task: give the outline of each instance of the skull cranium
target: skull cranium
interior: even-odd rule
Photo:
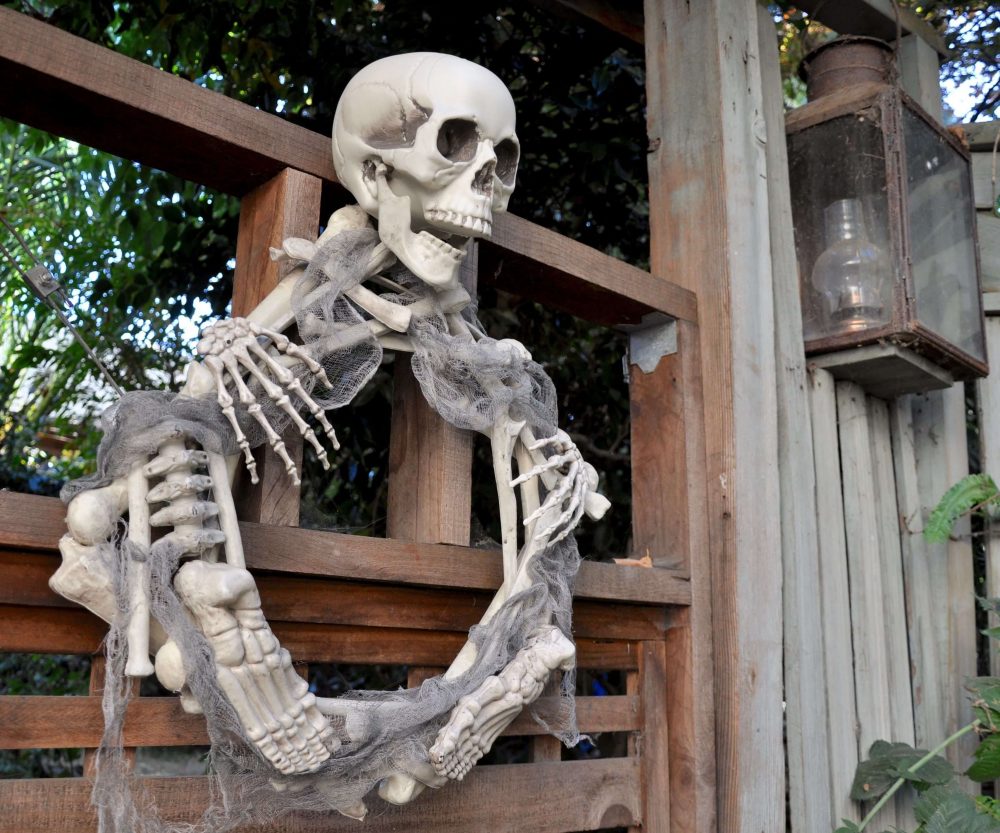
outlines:
[[[483,67],[455,56],[433,53],[412,53],[382,59],[364,68],[350,81],[338,105],[333,127],[333,154],[338,177],[368,213],[378,219],[380,238],[417,277],[436,287],[454,286],[469,237],[490,237],[494,213],[505,211],[514,186],[519,155],[513,100],[502,81]]]

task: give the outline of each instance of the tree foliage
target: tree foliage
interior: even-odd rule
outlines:
[[[7,0],[5,4],[97,43],[324,134],[348,78],[370,61],[399,51],[442,50],[485,64],[503,78],[515,96],[523,154],[512,211],[640,266],[647,264],[648,230],[643,57],[641,47],[599,27],[527,2],[314,0],[305,4],[273,0],[166,0],[142,4],[105,0]],[[200,323],[224,312],[230,292],[238,203],[234,198],[2,121],[4,214],[24,232],[34,253],[56,266],[77,304],[75,316],[126,388],[177,386]],[[0,485],[51,493],[62,479],[81,473],[95,454],[94,416],[110,398],[78,348],[16,281],[6,281],[0,293],[0,415]],[[482,314],[492,334],[521,338],[551,373],[561,394],[562,419],[600,471],[616,510],[584,542],[585,550],[605,554],[628,550],[629,491],[627,391],[619,365],[625,344],[618,334],[489,290],[482,296]],[[305,490],[307,521],[378,534],[383,530],[391,375],[383,371],[356,405],[334,415],[344,446],[334,477],[321,477],[313,460]],[[804,51],[830,34],[787,5],[776,13],[789,99],[802,95],[793,70]],[[965,26],[965,54],[996,62],[988,28],[964,22],[960,9],[990,9],[992,5],[928,3],[917,9],[939,27]],[[494,530],[492,479],[480,454],[475,501],[483,531]]]

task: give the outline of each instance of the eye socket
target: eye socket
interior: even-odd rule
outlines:
[[[513,186],[519,159],[519,147],[514,139],[506,139],[495,145],[494,152],[497,158],[496,169],[496,175],[505,186]]]
[[[441,155],[453,162],[469,162],[475,157],[479,141],[479,136],[477,126],[474,122],[462,119],[451,119],[442,124],[437,137],[437,148]]]

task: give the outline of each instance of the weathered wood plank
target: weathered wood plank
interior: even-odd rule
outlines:
[[[988,212],[979,211],[976,215],[982,279],[984,291],[984,302],[989,300],[991,296],[995,298],[1000,288],[1000,217]],[[987,355],[995,357],[997,353],[992,353],[988,351]]]
[[[646,313],[656,311],[688,321],[697,321],[697,298],[693,292],[661,277],[669,272],[658,270],[651,274],[521,218],[508,214],[497,218],[492,240],[481,242],[481,278],[483,282],[596,322],[610,325],[639,324]]]
[[[937,743],[972,719],[970,702],[964,689],[964,678],[976,675],[975,583],[973,577],[973,552],[968,536],[971,527],[965,518],[955,526],[956,539],[944,544],[926,544],[931,568],[930,575],[934,622],[938,641],[938,667],[934,681],[943,691],[946,720],[938,729]],[[922,512],[925,518],[948,488],[968,473],[964,386],[957,385],[952,388],[911,397],[916,465]],[[969,766],[977,741],[971,737],[967,742],[951,745],[945,755],[962,771]]]
[[[671,274],[698,294],[706,445],[707,514],[712,568],[716,740],[719,765],[718,828],[731,833],[785,829],[783,713],[780,699],[773,695],[782,688],[782,614],[776,395],[773,310],[767,188],[766,139],[761,96],[757,4],[751,0],[708,0],[696,4],[679,0],[647,0],[645,7],[652,273]],[[671,819],[676,830],[715,830],[708,817],[678,821]]]
[[[270,293],[289,270],[288,265],[272,261],[269,253],[270,247],[279,247],[286,237],[317,238],[320,220],[322,180],[289,168],[244,196],[241,202],[232,306],[232,316],[246,316]],[[301,488],[286,474],[284,462],[265,444],[254,451],[260,483],[255,486],[250,483],[249,475],[242,463],[237,470],[236,503],[241,519],[290,527],[298,525]],[[303,439],[293,424],[282,433],[287,452],[301,473]]]
[[[604,760],[478,767],[460,784],[425,793],[419,800],[403,807],[390,807],[372,799],[372,811],[364,823],[365,833],[523,833],[562,833],[628,825],[640,819],[638,763],[630,758]],[[24,781],[0,781],[0,805],[7,811],[0,815],[0,833],[49,833],[53,830],[78,833],[97,829],[89,799],[91,784],[83,779],[40,779]],[[208,780],[203,778],[150,778],[143,781],[161,812],[171,820],[195,822],[208,801]],[[286,817],[265,827],[243,828],[239,830],[273,833],[355,833],[362,828],[357,821],[332,813],[326,814],[302,814]],[[511,802],[515,796],[518,812],[510,812]]]
[[[993,178],[993,156],[992,151],[986,152],[975,152],[971,154],[973,195],[975,203],[977,209],[991,211],[995,205]],[[998,183],[996,189],[1000,197],[1000,174],[998,174]],[[1000,170],[1000,162],[997,169]]]
[[[980,122],[964,123],[955,126],[961,129],[970,148],[974,152],[991,152],[1000,128],[1000,119]]]
[[[388,465],[387,533],[389,537],[419,542],[469,545],[471,536],[471,513],[473,434],[450,425],[429,406],[412,371],[410,357],[398,354],[395,365]],[[479,249],[478,241],[471,241],[460,271],[460,282],[473,298],[477,296]]]
[[[882,619],[888,664],[887,668],[893,740],[914,744],[914,718],[910,676],[911,665],[909,648],[898,508],[892,453],[892,443],[888,404],[880,399],[868,397],[867,404],[874,484],[875,507],[879,536],[879,556],[882,578]]]
[[[99,696],[86,697],[22,696],[0,696],[0,749],[98,747],[104,727]],[[177,697],[140,697],[129,704],[124,730],[124,743],[128,747],[209,745],[204,716],[185,714]],[[624,696],[580,697],[576,699],[577,719],[581,731],[591,733],[641,730],[639,696]],[[525,711],[503,732],[507,736],[542,736],[547,732]],[[537,709],[544,714],[547,709],[557,706],[559,698],[551,697],[537,701]]]
[[[816,20],[840,34],[867,35],[887,41],[895,41],[897,34],[897,12],[899,25],[904,35],[915,34],[932,46],[939,55],[946,58],[950,54],[945,40],[933,27],[908,8],[894,8],[892,0],[839,0],[835,4],[821,0],[799,0],[796,5]]]
[[[303,529],[244,523],[241,528],[248,566],[254,569],[371,581],[484,590],[495,590],[503,580],[500,553],[451,545],[423,544]],[[691,586],[687,577],[666,569],[651,570],[585,561],[576,582],[576,597],[657,604],[688,605],[691,599]],[[0,535],[0,547],[31,550],[55,550],[64,528],[65,507],[56,499],[0,491],[0,516],[5,519]]]
[[[336,183],[327,131],[317,133],[91,43],[4,7],[0,7],[0,75],[6,80],[0,93],[1,115],[241,197],[290,167],[330,183]],[[532,280],[517,282],[518,291],[526,296],[611,323],[637,322],[645,312],[657,312],[693,320],[696,306],[694,294],[661,277],[653,281],[648,274],[507,213],[497,218],[489,251],[510,264],[503,279],[517,281],[516,271],[536,260]],[[484,280],[497,270],[497,258],[493,256]],[[584,264],[595,271],[581,274]],[[553,296],[550,286],[563,287]],[[576,262],[563,261],[567,252]]]
[[[879,518],[876,512],[876,486],[872,462],[866,395],[859,385],[849,382],[838,382],[836,388],[846,536],[850,587],[850,605],[854,655],[854,674],[859,734],[859,753],[864,758],[874,741],[892,738],[893,727],[889,691],[887,648],[884,633],[882,572],[880,562]],[[896,824],[895,807],[890,804],[880,813],[878,824],[885,828]]]
[[[930,748],[943,740],[942,731],[947,722],[939,647],[938,597],[940,590],[934,579],[934,558],[923,538],[923,517],[915,456],[914,435],[910,398],[904,397],[893,402],[890,407],[895,475],[900,535],[903,557],[914,712],[915,741],[921,747]]]
[[[824,663],[820,573],[820,545],[817,530],[816,477],[807,383],[798,270],[794,237],[778,48],[768,11],[762,5],[758,11],[764,117],[767,138],[767,183],[774,300],[783,591],[786,728],[790,827],[793,833],[828,829],[835,820],[831,803],[826,669]]]
[[[707,833],[715,829],[715,760],[712,636],[711,552],[708,545],[700,340],[697,326],[680,320],[677,326],[677,353],[647,378],[632,377],[632,384],[642,384],[645,388],[641,395],[631,391],[633,454],[637,445],[644,450],[651,471],[676,464],[675,477],[684,473],[685,490],[667,492],[678,500],[665,502],[661,494],[645,489],[633,490],[633,536],[636,552],[654,552],[666,542],[679,538],[686,543],[687,551],[679,552],[690,578],[692,606],[672,612],[665,648],[670,679],[661,702],[646,701],[647,719],[664,721],[669,730],[668,768],[671,774],[668,793],[649,796],[649,800],[668,801],[672,832]],[[637,413],[635,405],[653,401],[671,406]],[[670,434],[684,438],[680,448],[659,438]],[[638,691],[638,676],[629,675],[630,684]],[[654,574],[664,568],[641,571]]]
[[[646,374],[638,365],[630,364],[630,422],[632,465],[632,520],[633,542],[637,557],[650,556],[656,566],[687,570],[690,549],[687,506],[690,477],[687,466],[689,426],[685,423],[686,383],[682,375],[686,358],[679,352],[661,358],[654,372]]]
[[[258,573],[256,577],[266,615],[269,619],[334,624],[388,626],[422,629],[466,631],[479,620],[491,597],[489,593],[384,585]],[[577,600],[574,604],[574,633],[579,636],[633,640],[662,638],[667,626],[666,610],[662,607]],[[71,608],[75,605],[52,591],[46,582],[59,564],[55,555],[0,550],[0,604]]]
[[[642,706],[641,734],[638,741],[638,751],[641,759],[642,773],[642,806],[643,828],[652,831],[670,831],[671,802],[663,799],[671,794],[670,759],[670,732],[669,721],[664,718],[666,692],[670,684],[666,647],[663,642],[645,642],[640,645],[638,676],[638,699]]]
[[[981,380],[977,383],[980,418],[979,438],[982,470],[995,477],[1000,476],[1000,373],[995,368],[987,378]],[[986,585],[984,595],[988,598],[1000,598],[1000,529],[996,523],[990,523],[988,527],[989,536],[986,543]],[[988,316],[985,321],[988,356],[1000,357],[1000,317]],[[993,650],[990,654],[990,672],[1000,677],[1000,652]],[[1000,618],[990,615],[989,627],[1000,626]]]
[[[816,482],[817,532],[819,544],[820,588],[819,601],[822,617],[822,646],[826,676],[827,739],[829,759],[830,800],[832,805],[831,826],[843,819],[861,821],[858,807],[849,797],[853,776],[859,760],[847,546],[844,521],[844,504],[840,457],[835,379],[825,370],[810,367],[808,379]]]
[[[316,623],[271,621],[272,631],[298,662],[340,662],[362,664],[412,664],[430,666],[448,666],[465,642],[466,633],[453,631],[411,630],[403,628],[320,624]],[[98,650],[107,630],[107,625],[88,611],[77,608],[37,608],[0,604],[0,652],[21,652],[89,654]],[[611,670],[630,670],[637,666],[635,646],[631,641],[588,638],[577,639],[578,667]]]
[[[471,473],[473,434],[448,425],[427,403],[411,370],[409,356],[397,356],[394,377],[392,421],[389,449],[389,484],[387,518],[387,534],[395,539],[418,542],[468,545],[470,541],[471,515]]]

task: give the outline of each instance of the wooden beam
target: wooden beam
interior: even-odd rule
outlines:
[[[289,264],[279,264],[270,258],[270,247],[279,247],[286,237],[316,239],[319,230],[322,180],[289,167],[242,198],[240,212],[232,306],[232,316],[246,316],[271,292],[290,269]],[[298,526],[301,488],[290,478],[280,457],[266,444],[255,450],[259,483],[251,485],[249,474],[241,460],[237,472],[237,482],[234,490],[239,516],[245,520],[289,526]],[[282,436],[288,453],[302,475],[303,438],[293,424],[287,427]]]
[[[953,127],[961,130],[971,151],[992,152],[995,143],[1000,132],[1000,119],[987,121],[962,123]]]
[[[450,545],[425,544],[287,527],[242,523],[241,530],[248,564],[252,569],[369,581],[496,591],[503,579],[500,552]],[[576,597],[685,606],[691,603],[691,584],[686,575],[665,569],[652,570],[584,561],[575,587]],[[65,508],[58,499],[0,491],[0,517],[6,519],[0,531],[0,548],[55,551],[64,530]]]
[[[480,619],[491,598],[489,592],[419,587],[403,587],[315,577],[302,577],[258,572],[256,578],[267,619],[333,624],[365,625],[465,632]],[[609,639],[646,640],[662,638],[668,627],[666,609],[660,606],[595,602],[577,599],[574,603],[574,633],[578,636]],[[74,604],[53,592],[46,583],[58,565],[57,554],[0,551],[0,604],[53,608],[74,608]]]
[[[534,0],[534,4],[566,17],[572,17],[592,20],[608,30],[621,35],[627,39],[640,44],[644,43],[644,23],[641,3],[610,3],[605,0]]]
[[[427,402],[413,373],[409,356],[398,353],[395,362],[389,452],[389,479],[387,507],[387,535],[393,538],[418,542],[469,545],[471,533],[471,513],[473,433],[448,424]],[[479,244],[473,240],[461,269],[461,282],[474,299],[477,289]]]
[[[816,475],[800,300],[799,273],[795,249],[778,46],[769,17],[762,17],[759,28],[764,116],[766,126],[770,245],[773,271],[779,458],[783,592],[786,723],[786,747],[788,759],[790,829],[794,832],[831,829],[841,817],[835,815],[831,806],[826,668],[824,662],[822,626],[820,544],[818,532]]]
[[[695,293],[661,277],[673,273],[669,264],[656,274],[651,274],[514,215],[498,216],[491,241],[482,241],[479,276],[482,285],[492,285],[595,322],[612,326],[641,323],[645,315],[657,313],[689,321],[697,321],[697,302]]]
[[[395,627],[352,626],[295,622],[273,621],[269,625],[283,646],[299,661],[305,662],[447,666],[465,643],[467,636],[464,632],[417,630]],[[0,651],[8,652],[92,654],[98,650],[107,632],[107,624],[85,609],[48,609],[0,605]],[[585,638],[576,640],[578,667],[605,670],[631,670],[637,668],[636,643],[628,641]]]
[[[526,829],[536,833],[559,833],[626,826],[640,820],[638,763],[631,758],[601,760],[477,767],[466,777],[460,789],[454,787],[426,792],[419,800],[401,808],[373,802],[373,811],[364,823],[364,833],[390,833],[404,829],[410,833],[515,833]],[[95,815],[89,801],[92,784],[86,779],[0,780],[0,805],[6,809],[0,817],[0,833],[49,833],[56,829],[68,833],[90,833],[96,829]],[[160,812],[175,822],[197,822],[209,801],[209,778],[187,777],[141,779]],[[355,833],[362,828],[357,821],[333,812],[293,814],[267,824],[268,833]],[[248,833],[262,828],[242,826],[237,830]],[[515,800],[518,812],[509,811]]]
[[[831,827],[842,819],[860,821],[859,805],[850,800],[851,785],[859,759],[857,732],[858,718],[856,706],[852,644],[852,615],[850,597],[838,426],[836,381],[828,371],[813,367],[808,374],[810,407],[816,482],[817,530],[819,548],[820,590],[818,601],[822,619],[822,650],[827,688],[824,696],[827,715],[826,735],[829,766],[829,800],[832,807]]]
[[[645,7],[652,273],[672,273],[699,297],[706,458],[703,465],[707,494],[715,680],[714,703],[718,767],[718,825],[703,805],[695,816],[680,821],[671,810],[674,830],[723,830],[733,833],[785,829],[785,801],[782,690],[782,616],[776,379],[765,134],[760,70],[758,6],[753,0],[647,0]]]
[[[0,78],[0,115],[240,197],[290,168],[335,184],[329,135],[311,131],[8,9],[0,6]],[[493,243],[486,247],[485,257],[501,254],[511,263],[505,276],[526,297],[542,301],[564,298],[565,308],[610,324],[628,323],[651,311],[693,320],[695,307],[694,295],[662,278],[652,283],[648,274],[507,213],[496,218]],[[533,260],[533,281],[519,280],[514,271]],[[566,251],[579,260],[587,252],[586,267],[562,260]],[[609,322],[606,306],[616,313]],[[559,292],[549,289],[549,277]],[[594,300],[584,305],[580,298]]]
[[[903,35],[916,35],[928,43],[944,59],[949,58],[951,53],[944,38],[927,22],[909,9],[896,6],[892,0],[812,0],[797,0],[795,5],[811,17],[839,34],[867,35],[889,42],[895,41],[897,36],[897,9],[899,25]]]
[[[0,749],[97,748],[105,727],[100,696],[22,696],[8,695],[0,697]],[[124,725],[124,744],[128,747],[209,745],[204,716],[184,713],[177,697],[140,697],[130,701]],[[608,732],[635,731],[641,728],[638,696],[576,697],[577,720],[581,732]],[[548,732],[526,710],[502,733],[506,736],[545,736]],[[559,707],[560,697],[539,698],[534,709],[542,715]]]

